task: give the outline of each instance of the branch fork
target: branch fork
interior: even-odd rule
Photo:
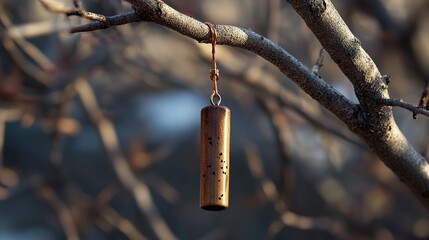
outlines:
[[[304,20],[308,26],[319,40],[323,47],[352,83],[360,103],[359,105],[353,103],[321,78],[317,73],[303,64],[278,45],[258,34],[249,30],[227,25],[216,25],[217,43],[248,50],[262,57],[274,65],[309,95],[334,114],[348,126],[356,135],[360,136],[388,167],[412,190],[425,206],[429,209],[429,176],[428,172],[429,164],[410,144],[399,129],[393,117],[392,108],[387,106],[398,106],[419,114],[429,116],[428,111],[424,109],[424,103],[417,107],[394,99],[390,99],[387,89],[388,79],[382,76],[374,62],[362,47],[358,39],[354,36],[341,17],[330,0],[288,0],[289,3]],[[159,0],[125,0],[132,5],[134,11],[104,18],[99,15],[73,9],[55,8],[48,4],[53,4],[53,0],[39,0],[51,11],[62,13],[71,13],[95,21],[84,25],[74,27],[70,32],[86,32],[138,21],[148,21],[164,26],[200,42],[210,42],[210,31],[206,24],[179,12]]]

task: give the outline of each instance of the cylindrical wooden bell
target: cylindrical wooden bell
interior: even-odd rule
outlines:
[[[215,106],[207,106],[201,110],[201,150],[200,173],[200,207],[206,210],[217,211],[225,209],[228,207],[229,197],[229,175],[230,161],[229,157],[230,145],[230,129],[231,111],[227,107],[214,105]]]

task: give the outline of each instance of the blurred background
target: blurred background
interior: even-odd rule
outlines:
[[[224,104],[232,110],[230,208],[221,212],[207,212],[199,208],[199,125],[201,108],[208,105],[212,87],[209,77],[211,45],[202,44],[156,24],[141,22],[88,33],[68,34],[67,29],[88,21],[47,11],[37,0],[1,0],[0,8],[0,239],[235,239],[429,239],[429,213],[390,170],[342,123],[305,94],[275,68],[261,58],[243,50],[224,46],[217,46],[218,66],[220,70],[219,90]],[[349,26],[375,61],[382,73],[392,76],[389,88],[391,96],[417,105],[429,73],[429,3],[424,0],[335,0],[334,4]],[[285,1],[176,0],[165,2],[174,8],[201,21],[233,25],[252,30],[276,42],[310,68],[320,59],[321,46],[300,18]],[[399,109],[393,109],[398,124],[411,143],[425,156],[427,149],[428,120],[424,116],[413,121],[412,113]],[[324,54],[323,66],[319,72],[323,78],[351,100],[357,102],[352,86],[328,56]],[[82,1],[86,10],[106,15],[112,15],[132,10],[128,4],[115,0]],[[60,0],[69,7],[73,1]]]

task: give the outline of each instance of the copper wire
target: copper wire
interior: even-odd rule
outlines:
[[[206,22],[210,30],[211,35],[212,51],[212,60],[210,74],[210,79],[212,80],[213,84],[212,93],[210,99],[211,104],[214,105],[220,105],[221,101],[221,97],[218,91],[217,82],[219,79],[219,70],[217,69],[216,62],[216,53],[215,49],[217,37],[216,29],[212,23]],[[219,99],[215,103],[215,98]]]

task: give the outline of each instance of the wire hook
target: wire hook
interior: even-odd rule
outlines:
[[[219,70],[217,69],[216,62],[216,52],[215,50],[217,37],[217,33],[215,27],[212,23],[206,21],[206,25],[209,27],[211,35],[212,51],[212,60],[210,74],[210,79],[212,80],[213,84],[212,95],[211,93],[210,101],[212,105],[220,105],[221,101],[221,97],[219,93],[218,94],[217,82],[219,79]],[[217,98],[217,100],[215,103],[215,98]]]

